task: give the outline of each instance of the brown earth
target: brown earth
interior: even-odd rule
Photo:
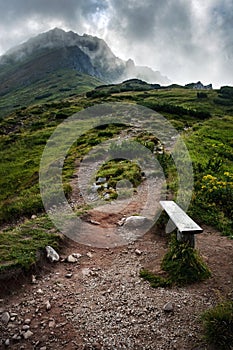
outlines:
[[[2,343],[1,348],[20,349],[162,349],[207,349],[206,345],[201,338],[201,325],[199,316],[202,311],[214,305],[222,299],[233,297],[233,241],[221,236],[217,231],[209,227],[204,227],[204,233],[197,236],[197,247],[212,272],[212,276],[209,280],[186,287],[166,289],[162,288],[154,289],[146,282],[139,277],[139,271],[143,267],[156,271],[160,270],[160,262],[167,249],[167,243],[165,237],[157,232],[149,232],[134,243],[114,248],[93,248],[65,239],[61,254],[61,260],[57,263],[45,263],[44,268],[36,273],[36,278],[31,283],[31,278],[20,285],[21,281],[16,279],[14,284],[5,284],[2,288],[2,297],[0,305],[1,314],[6,311],[10,314],[11,319],[8,324],[1,324],[0,328]],[[67,263],[64,258],[73,253],[83,254],[75,263]],[[26,319],[30,319],[29,330],[33,333],[28,339],[24,339],[27,330],[23,328]],[[170,301],[173,305],[173,312],[164,312],[163,305]],[[103,230],[106,222],[106,216],[95,216]],[[51,303],[51,310],[46,310],[46,301]]]

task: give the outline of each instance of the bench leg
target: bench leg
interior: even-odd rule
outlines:
[[[183,243],[188,243],[189,246],[193,248],[195,248],[195,235],[191,233],[187,233],[183,234],[184,233],[179,232],[179,230],[177,230],[177,240]]]

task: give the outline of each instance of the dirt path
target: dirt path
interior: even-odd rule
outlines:
[[[10,316],[9,324],[2,324],[0,329],[2,342],[2,348],[19,349],[162,349],[205,349],[205,345],[200,341],[201,328],[199,316],[202,311],[218,302],[222,298],[232,295],[233,267],[233,241],[221,236],[213,229],[205,227],[204,233],[197,237],[197,246],[212,271],[212,277],[207,281],[184,288],[162,289],[164,288],[153,289],[139,277],[139,270],[144,266],[158,271],[160,262],[166,250],[167,245],[164,238],[154,233],[149,233],[135,243],[113,249],[92,249],[67,240],[62,252],[64,258],[73,253],[79,253],[83,255],[74,263],[63,261],[47,265],[45,270],[36,276],[34,283],[27,283],[20,288],[12,286],[1,299],[0,312],[8,312]],[[173,312],[167,313],[163,310],[163,305],[170,301],[174,307]]]

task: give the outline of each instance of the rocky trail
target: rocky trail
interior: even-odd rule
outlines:
[[[1,349],[8,349],[97,349],[160,349],[203,350],[207,348],[201,339],[201,325],[199,317],[201,312],[214,305],[222,298],[232,296],[233,260],[233,241],[221,236],[212,228],[204,227],[204,233],[197,237],[197,246],[212,272],[212,277],[207,281],[182,288],[175,287],[170,289],[159,288],[154,290],[148,283],[139,277],[140,268],[145,267],[158,272],[160,268],[160,262],[167,248],[167,241],[162,235],[150,232],[136,241],[124,246],[113,248],[91,248],[66,239],[61,253],[59,262],[45,262],[44,267],[22,285],[20,280],[16,280],[14,284],[4,286],[0,302],[0,319]]]

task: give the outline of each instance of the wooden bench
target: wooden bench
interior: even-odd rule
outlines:
[[[190,246],[194,248],[195,246],[195,234],[197,234],[203,232],[203,229],[192,220],[174,201],[160,201],[160,204],[169,216],[172,221],[177,228],[177,240],[181,241],[182,242],[187,242]]]

